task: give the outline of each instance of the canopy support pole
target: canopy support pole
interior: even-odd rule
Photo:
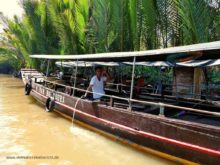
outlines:
[[[132,77],[131,85],[130,92],[129,106],[129,110],[132,111],[132,104],[131,100],[133,97],[133,93],[134,83],[135,73],[135,69],[136,57],[134,57],[133,60],[133,64]]]
[[[72,96],[76,95],[75,94],[76,82],[77,78],[78,66],[78,58],[76,62],[77,62],[75,69],[75,73],[74,82],[74,87]]]
[[[50,76],[49,75],[49,70],[50,60],[48,60],[47,67],[46,77]]]

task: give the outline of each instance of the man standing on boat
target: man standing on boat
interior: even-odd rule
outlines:
[[[88,91],[92,91],[93,93],[93,100],[97,100],[101,98],[101,97],[105,95],[104,86],[104,82],[109,81],[111,79],[108,73],[104,70],[103,69],[101,66],[97,66],[96,65],[95,70],[96,75],[93,76],[90,82],[89,87],[88,87],[86,92],[84,96],[87,97],[88,93]]]

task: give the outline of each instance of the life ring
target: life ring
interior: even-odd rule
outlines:
[[[48,112],[52,112],[54,110],[55,102],[54,100],[49,97],[46,101],[45,108],[46,111]]]
[[[32,85],[28,83],[26,83],[25,88],[25,95],[29,95],[32,89]]]

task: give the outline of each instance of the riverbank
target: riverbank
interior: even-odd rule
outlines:
[[[10,63],[8,58],[0,56],[0,74],[11,74],[15,71],[14,70]]]

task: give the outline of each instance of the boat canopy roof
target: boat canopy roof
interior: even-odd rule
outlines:
[[[123,62],[127,61],[128,62],[133,61],[133,57],[137,57],[136,58],[137,63],[139,61],[143,62],[148,61],[176,61],[184,59],[184,61],[189,60],[196,59],[201,60],[214,59],[218,59],[220,56],[220,40],[215,42],[203,43],[199,44],[189,45],[185,46],[173,47],[161,49],[142,51],[124,52],[103,53],[95,54],[73,55],[33,55],[29,56],[32,58],[45,59],[58,60],[87,61],[99,61],[104,62],[108,61],[115,62]]]
[[[58,66],[62,66],[68,68],[72,68],[76,66],[81,67],[91,67],[99,65],[102,66],[119,66],[121,64],[129,65],[133,65],[133,62],[124,62],[120,63],[114,62],[95,62],[79,61],[67,61],[63,62],[61,61],[57,61],[55,64]],[[169,62],[163,61],[154,61],[150,62],[136,62],[135,65],[144,66],[161,66],[170,67],[175,66],[175,65]]]
[[[220,65],[220,59],[216,59],[218,60],[191,60],[189,61],[176,63],[177,68],[178,66],[182,67],[180,66],[185,67],[209,67],[213,66]]]
[[[139,62],[135,63],[135,65],[146,66],[153,66],[158,67],[156,66],[160,67],[162,66],[166,67],[170,67],[175,66],[175,65],[169,62],[165,61],[150,61],[146,62]],[[133,65],[133,62],[123,62],[123,64],[129,65]]]
[[[58,61],[55,63],[57,66],[61,66],[62,65],[63,67],[72,68],[76,66],[81,67],[91,67],[99,65],[100,66],[119,66],[119,63],[113,62],[95,62],[79,61],[70,61],[66,62],[66,61],[64,62]]]
[[[136,62],[135,65],[143,66],[162,67],[209,67],[213,66],[220,65],[220,59],[214,60],[208,59],[210,60],[192,60],[184,62],[172,63],[165,61],[158,61],[140,62]],[[118,66],[121,64],[129,65],[133,65],[133,62],[124,62],[120,63],[114,62],[96,62],[78,61],[64,61],[66,62],[57,61],[55,64],[58,66],[62,66],[68,68],[72,68],[76,66],[81,67],[93,67],[98,65],[103,66]]]

